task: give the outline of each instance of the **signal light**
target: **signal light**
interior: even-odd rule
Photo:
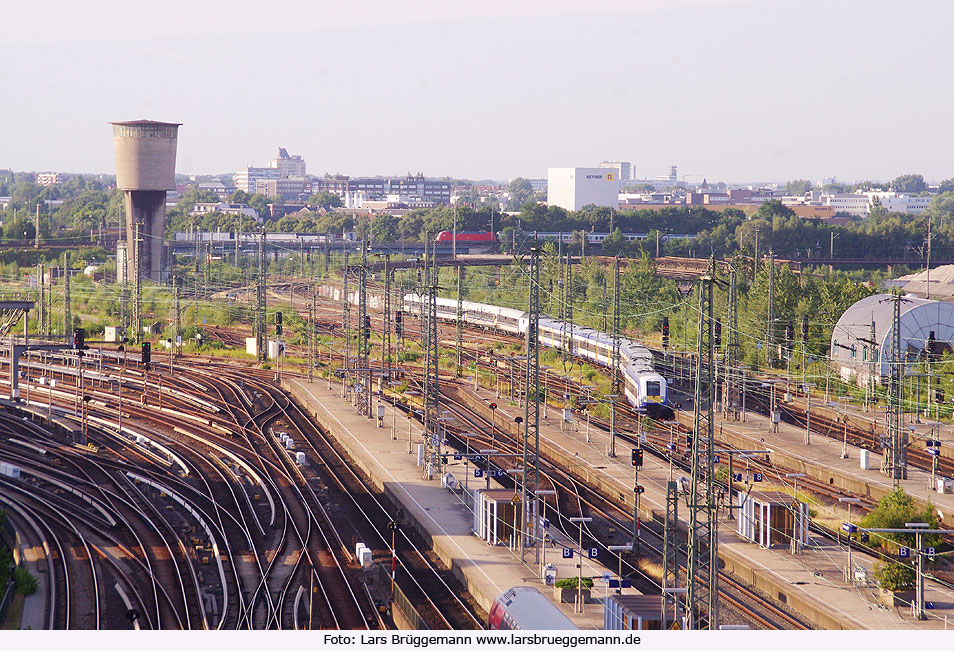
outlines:
[[[939,403],[944,401],[945,393],[942,389],[936,389],[935,392],[935,401]]]
[[[809,334],[809,322],[807,317],[803,317],[801,325],[801,331],[803,343],[807,341]]]
[[[937,354],[937,344],[935,336],[935,331],[930,331],[929,334],[927,344],[928,361],[935,361]]]
[[[151,342],[144,342],[141,346],[141,358],[146,370],[149,371],[151,367]]]
[[[788,321],[786,325],[785,335],[787,344],[794,340],[794,325],[792,321]]]
[[[633,448],[632,451],[632,465],[637,468],[641,468],[643,464],[643,450],[639,448]]]
[[[281,311],[275,313],[276,335],[283,335],[283,315]]]
[[[714,325],[714,345],[716,348],[721,347],[722,339],[722,328],[721,319],[717,318]]]
[[[85,329],[81,328],[78,328],[74,330],[72,341],[72,345],[74,349],[82,351],[88,348],[85,344]]]
[[[664,316],[662,326],[662,347],[666,350],[669,346],[669,335],[670,333],[669,318]]]
[[[395,314],[395,323],[399,324],[402,323],[402,319],[403,315],[401,311],[396,311]]]

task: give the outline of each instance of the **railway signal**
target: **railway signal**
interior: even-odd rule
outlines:
[[[807,341],[809,334],[809,322],[807,317],[803,317],[801,324],[801,334],[803,343]]]
[[[642,467],[643,463],[643,458],[644,454],[642,449],[638,448],[634,448],[632,451],[632,465],[638,469]]]
[[[141,356],[142,362],[147,372],[151,369],[151,342],[143,342],[141,346]]]
[[[714,325],[714,345],[717,349],[721,347],[722,339],[722,328],[721,319],[716,318]]]
[[[794,340],[794,325],[792,321],[788,321],[786,325],[785,338],[786,336],[786,342],[789,347]]]
[[[669,317],[664,317],[662,325],[662,346],[664,350],[669,348],[669,344],[670,328],[669,321]]]
[[[85,344],[85,329],[81,328],[78,328],[74,330],[72,341],[72,345],[74,349],[81,351],[89,348]]]
[[[927,355],[928,361],[935,361],[937,357],[937,344],[935,336],[935,331],[931,330],[929,334],[927,342]]]
[[[364,319],[365,337],[366,341],[370,339],[372,331],[371,328],[371,319],[370,315],[365,315]]]
[[[276,335],[283,335],[283,315],[280,311],[275,314]]]

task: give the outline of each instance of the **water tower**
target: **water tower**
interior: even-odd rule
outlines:
[[[166,191],[175,189],[174,178],[178,128],[181,124],[144,120],[123,122],[112,122],[117,176],[117,188],[123,192],[126,217],[126,238],[128,250],[128,275],[134,281],[137,267],[137,249],[141,258],[139,263],[144,278],[160,281],[163,264],[162,256],[165,227]],[[139,226],[140,247],[135,244],[137,222]]]

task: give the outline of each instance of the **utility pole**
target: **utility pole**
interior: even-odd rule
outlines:
[[[713,407],[714,400],[713,301],[713,262],[710,258],[709,272],[699,279],[698,361],[694,397],[694,422],[692,436],[690,494],[688,502],[689,514],[689,540],[686,609],[687,628],[695,630],[700,629],[718,630],[719,616],[718,607],[717,498],[714,482],[714,430]]]
[[[239,267],[239,257],[241,234],[243,222],[243,218],[241,214],[239,214],[237,222],[237,227],[235,235],[234,267],[235,266],[237,270]],[[223,253],[223,259],[225,257]]]
[[[135,226],[135,240],[134,244],[135,262],[135,271],[134,302],[133,308],[134,316],[132,326],[135,331],[131,341],[138,342],[142,339],[142,251],[141,221],[137,220]]]
[[[620,332],[620,258],[617,254],[614,264],[613,324],[611,361],[612,373],[611,425],[611,438],[609,456],[615,458],[616,420],[616,399],[620,394],[621,384],[620,379],[620,347],[621,343]]]
[[[457,354],[456,377],[460,378],[463,374],[462,372],[463,358],[462,353],[463,313],[461,287],[462,267],[458,262],[456,272],[456,288],[457,292],[456,311],[456,348]],[[457,262],[455,255],[455,263]]]
[[[775,274],[774,253],[770,247],[769,254],[769,278],[768,301],[767,327],[766,338],[767,361],[771,367],[774,361],[776,352],[775,343],[775,332],[774,328],[775,314],[774,306],[775,292]]]
[[[34,248],[39,250],[40,244],[40,205],[38,200],[36,205],[35,226],[35,239]]]
[[[262,226],[259,237],[257,261],[258,269],[256,288],[256,314],[255,318],[256,328],[256,344],[258,361],[263,362],[267,360],[266,284],[266,277],[267,269],[264,246],[265,242],[265,230]]]
[[[530,250],[530,258],[528,300],[528,325],[526,343],[526,380],[525,385],[526,397],[524,409],[524,426],[522,456],[523,474],[521,504],[520,551],[522,560],[524,555],[526,538],[525,528],[528,520],[532,523],[531,533],[536,544],[536,564],[540,561],[539,556],[543,538],[537,535],[538,527],[539,499],[535,493],[540,486],[539,467],[539,421],[540,399],[539,360],[539,340],[538,335],[539,313],[539,250],[535,244]],[[533,520],[528,519],[528,473],[531,462],[534,470],[534,499]],[[533,452],[531,457],[530,449],[531,437],[533,441]]]
[[[902,347],[901,322],[901,302],[908,301],[896,289],[888,300],[893,301],[893,315],[890,356],[890,375],[887,417],[887,440],[881,441],[885,449],[882,462],[882,472],[890,476],[895,489],[899,487],[901,480],[907,479],[906,458],[907,435],[903,427],[903,415],[902,394],[906,355]]]
[[[70,290],[70,251],[64,252],[64,264],[63,268],[64,274],[64,323],[63,334],[67,336],[72,333],[71,299]]]
[[[37,273],[39,288],[39,313],[38,334],[41,335],[45,333],[46,319],[47,318],[45,306],[45,288],[44,265],[41,263],[37,265],[38,269]]]
[[[573,360],[573,340],[574,322],[573,305],[574,301],[573,288],[573,282],[572,255],[568,246],[567,261],[566,296],[567,300],[566,317],[568,326],[567,353],[569,364],[570,375],[572,375]]]
[[[758,272],[759,265],[760,261],[759,254],[759,247],[760,225],[756,225],[755,230],[754,262],[753,269],[753,278]]]

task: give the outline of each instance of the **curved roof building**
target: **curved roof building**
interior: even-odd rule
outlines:
[[[873,374],[876,381],[890,374],[889,365],[893,355],[892,345],[893,335],[893,303],[891,294],[877,294],[858,301],[844,312],[833,329],[831,340],[831,360],[839,365],[842,378],[847,381],[854,377],[861,385]],[[901,299],[900,315],[901,347],[907,363],[921,359],[932,335],[938,343],[938,350],[950,350],[954,337],[954,303],[936,301],[906,296]]]

